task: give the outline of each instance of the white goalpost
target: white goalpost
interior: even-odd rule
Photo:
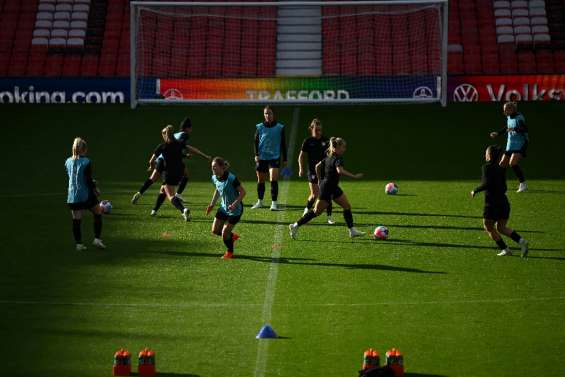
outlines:
[[[307,104],[408,103],[440,102],[445,107],[447,99],[448,0],[378,0],[372,1],[189,2],[155,1],[134,1],[130,2],[131,32],[131,105],[134,109],[138,104],[255,104],[260,103]]]

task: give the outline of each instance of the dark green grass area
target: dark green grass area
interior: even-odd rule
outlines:
[[[155,184],[135,207],[128,202],[146,176],[146,163],[165,123],[177,124],[188,113],[195,124],[192,144],[209,153],[227,157],[248,191],[247,205],[256,200],[252,156],[253,125],[261,120],[260,107],[150,107],[131,111],[125,107],[2,107],[4,134],[1,143],[10,163],[1,171],[0,201],[3,208],[0,279],[0,327],[3,376],[109,376],[113,352],[123,346],[135,353],[147,345],[157,350],[157,367],[163,376],[235,376],[255,376],[260,342],[254,336],[263,323],[265,293],[276,266],[276,286],[272,303],[271,323],[282,339],[268,341],[265,376],[355,376],[365,349],[372,346],[382,353],[394,346],[403,350],[408,376],[564,376],[565,316],[565,174],[562,167],[563,105],[551,103],[521,106],[530,127],[531,145],[523,165],[531,190],[523,194],[515,194],[516,178],[508,172],[512,217],[509,224],[531,242],[530,258],[500,257],[482,229],[482,196],[471,199],[468,192],[478,183],[484,148],[491,142],[487,133],[503,124],[499,108],[493,105],[427,106],[300,107],[296,149],[305,135],[309,119],[320,115],[328,135],[340,135],[348,139],[347,168],[367,174],[363,181],[343,180],[342,187],[352,201],[357,228],[369,232],[380,223],[390,227],[390,240],[348,239],[340,210],[335,212],[336,226],[325,225],[325,215],[300,230],[297,241],[289,240],[286,226],[301,215],[308,189],[302,180],[290,180],[285,212],[247,211],[237,228],[242,238],[236,245],[237,259],[225,262],[219,258],[225,249],[220,239],[208,234],[212,218],[203,215],[212,194],[207,163],[197,157],[188,162],[193,179],[184,195],[195,217],[188,225],[168,203],[155,219],[149,216],[157,188]],[[75,135],[86,137],[104,198],[113,201],[114,212],[104,218],[104,238],[109,250],[75,253],[70,230],[71,220],[65,205],[66,181],[63,164]],[[280,107],[277,117],[290,127],[294,108]],[[385,196],[383,187],[391,179],[401,186],[398,196]],[[87,215],[82,229],[89,246],[92,235],[92,219]],[[274,248],[282,253],[276,265],[271,258]]]

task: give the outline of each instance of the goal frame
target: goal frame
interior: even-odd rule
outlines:
[[[268,103],[295,105],[339,104],[418,103],[431,103],[440,102],[443,107],[447,106],[448,30],[448,0],[364,0],[360,1],[305,1],[251,2],[208,2],[198,1],[194,2],[150,1],[130,1],[130,105],[133,110],[140,104],[181,104],[186,105],[190,104],[243,105],[254,105]],[[137,98],[137,45],[138,17],[140,9],[144,7],[196,7],[200,6],[213,7],[266,7],[303,6],[357,6],[380,5],[427,5],[438,4],[441,10],[440,16],[441,28],[441,76],[437,76],[437,91],[439,96],[435,98],[373,98],[338,100],[317,100],[313,101],[288,99],[278,100],[274,99],[266,100],[253,99],[239,100],[198,100],[194,99],[180,100],[154,99],[143,99]]]

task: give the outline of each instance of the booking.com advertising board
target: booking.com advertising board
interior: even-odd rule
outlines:
[[[437,85],[434,77],[417,77],[325,78],[303,78],[201,79],[173,80],[163,79],[144,79],[142,98],[161,98],[179,100],[259,100],[267,102],[271,100],[332,101],[378,98],[416,98],[437,97]],[[0,79],[0,104],[64,104],[86,103],[91,104],[118,104],[129,103],[130,95],[130,83],[128,78],[106,79],[84,78],[77,79],[17,78]],[[453,102],[497,102],[510,100],[525,101],[565,101],[565,74],[555,75],[477,76],[450,76],[448,80],[448,101]]]

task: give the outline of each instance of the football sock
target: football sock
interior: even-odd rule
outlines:
[[[187,176],[183,176],[179,184],[177,191],[178,194],[182,194],[186,187],[188,182],[188,178]]]
[[[233,238],[231,233],[229,236],[229,238],[223,238],[223,241],[225,245],[226,246],[228,251],[233,252],[234,243]]]
[[[101,237],[102,227],[102,215],[98,214],[95,214],[94,217],[94,230],[95,238],[99,238],[98,239]]]
[[[353,218],[351,210],[350,209],[348,210],[344,210],[343,212],[343,216],[348,228],[350,228],[354,227]]]
[[[310,210],[297,221],[297,225],[300,226],[304,225],[317,216],[314,212]]]
[[[525,181],[525,179],[524,174],[520,166],[518,165],[514,165],[512,168],[520,183],[526,182]]]
[[[142,195],[153,183],[153,181],[152,180],[148,178],[143,184],[139,190],[139,191]]]
[[[310,209],[308,210],[312,209],[315,202],[315,199],[310,199],[312,200],[308,200],[306,206],[306,208]]]
[[[171,200],[172,205],[176,208],[181,212],[184,212],[185,207],[184,206],[182,202],[179,198],[175,196]]]
[[[81,220],[79,219],[73,219],[73,223],[72,228],[74,238],[76,243],[78,244],[82,243],[81,226]]]
[[[259,182],[261,183],[257,183],[257,190],[258,198],[259,200],[263,200],[265,191],[265,183],[263,182]]]
[[[501,250],[505,250],[507,248],[507,244],[505,242],[501,237],[499,240],[495,241],[498,246]]]
[[[271,184],[271,195],[272,201],[277,201],[279,188],[278,181],[272,181]]]
[[[330,201],[328,206],[326,210],[327,214],[327,216],[332,216],[333,210],[333,205],[331,201]]]
[[[157,212],[159,210],[166,198],[166,194],[162,193],[159,193],[159,194],[157,197],[155,205],[153,209]]]
[[[520,240],[523,238],[515,231],[514,231],[510,234],[510,238],[517,243],[520,243]]]

